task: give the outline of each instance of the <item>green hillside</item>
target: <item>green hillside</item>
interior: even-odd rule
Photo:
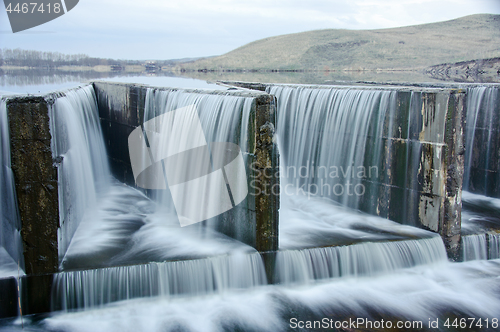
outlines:
[[[271,37],[250,43],[221,56],[201,60],[180,65],[180,68],[195,70],[201,69],[216,70],[224,69],[243,70],[280,69],[303,70],[364,70],[417,69],[445,63],[452,63],[470,60],[500,57],[500,15],[478,14],[449,21],[420,25],[397,28],[374,30],[345,30],[337,29],[321,30]]]

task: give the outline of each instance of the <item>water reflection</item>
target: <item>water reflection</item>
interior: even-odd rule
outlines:
[[[45,94],[53,91],[64,90],[76,87],[84,83],[97,80],[104,80],[120,82],[148,84],[154,86],[165,86],[185,88],[196,88],[219,89],[217,85],[207,83],[200,79],[176,77],[176,75],[170,72],[141,73],[139,72],[111,72],[83,71],[71,71],[51,70],[32,69],[28,70],[0,70],[0,95],[9,94]]]
[[[6,92],[17,93],[43,94],[51,91],[68,89],[93,80],[106,80],[131,83],[149,84],[153,86],[166,86],[184,88],[203,88],[216,89],[218,86],[205,82],[226,81],[236,81],[276,83],[311,84],[319,84],[331,82],[363,82],[402,83],[406,82],[421,83],[436,83],[446,81],[441,78],[433,77],[423,72],[415,71],[400,71],[388,72],[366,71],[315,71],[293,72],[174,72],[166,71],[144,72],[111,71],[103,72],[90,70],[84,71],[45,70],[41,69],[17,70],[0,70],[0,94],[5,94]]]

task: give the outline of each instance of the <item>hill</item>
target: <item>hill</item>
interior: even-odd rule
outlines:
[[[318,70],[388,70],[421,69],[444,63],[454,63],[473,60],[500,57],[500,15],[478,14],[442,22],[396,28],[373,30],[347,30],[335,29],[321,30],[270,37],[247,44],[221,56],[180,64],[178,69],[187,70]]]

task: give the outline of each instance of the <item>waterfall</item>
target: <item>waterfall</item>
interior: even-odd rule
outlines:
[[[498,130],[498,100],[499,90],[495,87],[476,87],[467,89],[467,110],[465,132],[465,159],[463,189],[471,192],[488,196],[500,197],[500,184],[499,167],[497,163],[498,148],[497,143],[499,139]]]
[[[267,92],[276,95],[278,102],[278,119],[277,128],[282,164],[280,165],[282,181],[304,189],[312,194],[330,198],[352,208],[358,208],[359,199],[364,193],[363,180],[377,180],[379,169],[380,159],[383,154],[384,141],[383,136],[385,126],[392,130],[391,125],[385,124],[387,115],[391,122],[396,106],[396,92],[368,89],[285,86],[274,85],[267,88]]]
[[[58,178],[60,225],[58,236],[60,258],[64,255],[75,232],[86,210],[98,202],[98,193],[104,191],[109,187],[110,173],[98,115],[96,98],[93,87],[89,85],[75,90],[68,91],[61,97],[56,99],[50,111],[50,126],[52,138],[52,149],[53,157],[58,163]]]
[[[261,258],[254,249],[215,232],[220,227],[217,218],[181,229],[175,215],[176,211],[168,190],[146,190],[147,194],[155,200],[156,206],[137,190],[124,186],[116,186],[108,181],[108,165],[98,163],[106,159],[102,141],[93,92],[90,87],[68,93],[65,97],[57,99],[54,109],[53,126],[55,140],[54,155],[63,157],[59,173],[64,175],[60,180],[67,196],[61,206],[71,206],[71,215],[64,218],[68,224],[62,238],[69,240],[86,208],[95,203],[94,213],[85,215],[73,239],[62,265],[67,268],[80,268],[84,266],[114,266],[91,270],[67,271],[54,275],[52,301],[55,309],[90,308],[112,302],[140,297],[206,294],[236,288],[246,288],[268,283]],[[254,98],[231,96],[221,94],[200,94],[187,91],[147,89],[144,123],[163,114],[191,105],[195,106],[206,142],[228,142],[237,144],[246,155],[247,150],[250,113],[254,107]],[[232,223],[234,237],[240,239],[245,237],[245,230]],[[212,155],[214,168],[222,163]],[[148,132],[147,143],[151,144],[154,135]],[[109,186],[105,196],[99,192]],[[194,259],[213,255],[220,255],[208,258]],[[81,127],[65,129],[72,125]],[[77,191],[78,197],[70,196]],[[155,263],[139,264],[146,261]],[[180,260],[165,262],[161,260]]]
[[[492,234],[489,234],[488,237],[489,251],[488,249],[489,259],[496,259],[500,258],[500,234],[496,233]]]
[[[336,278],[348,276],[367,276],[391,272],[398,269],[447,261],[447,254],[441,239],[438,235],[427,239],[386,242],[369,242],[348,246],[342,246],[295,250],[287,250],[278,252],[277,258],[276,277],[278,282],[283,284],[300,283],[307,283],[319,279]]]
[[[238,289],[254,287],[267,284],[265,272],[259,253],[213,257],[204,259],[156,263],[91,270],[63,272],[59,273],[54,276],[52,295],[52,301],[53,309],[61,309],[65,310],[101,306],[107,303],[141,297],[166,296],[192,296],[219,293],[229,289]]]
[[[178,90],[161,90],[149,88],[146,95],[144,122],[150,124],[156,117],[184,108],[194,107],[196,113],[178,121],[183,123],[183,129],[176,128],[178,132],[178,138],[184,140],[182,144],[190,146],[190,141],[200,140],[212,150],[212,154],[209,158],[213,169],[223,164],[222,160],[217,160],[213,151],[215,142],[227,142],[237,144],[241,149],[246,165],[248,138],[248,130],[250,115],[253,105],[254,99],[240,96],[231,96],[223,94],[207,94]],[[224,234],[231,234],[233,238],[245,242],[248,235],[246,229],[242,227],[243,223],[234,223],[222,225],[220,218],[215,217],[201,223],[217,231],[225,227]],[[161,207],[160,213],[167,214],[175,211],[171,191],[167,190],[159,190],[150,194]],[[187,173],[203,167],[205,155],[194,155],[188,160],[184,160],[185,164],[190,166],[180,170],[182,176],[189,177]],[[206,196],[209,205],[217,205],[221,195],[218,191],[214,191],[210,188],[200,187],[198,191],[202,192],[208,189],[213,192]],[[202,132],[197,136],[192,133],[187,134],[188,129],[197,123],[198,116]],[[159,146],[173,147],[167,142],[160,141]],[[183,116],[176,112],[175,118]],[[148,131],[148,140],[152,139]],[[198,228],[201,224],[193,225]],[[168,167],[164,163],[162,167]],[[179,148],[176,144],[175,148]]]
[[[498,128],[498,110],[499,92],[498,87],[490,86],[467,88],[467,109],[465,131],[465,158],[462,200],[466,217],[469,210],[472,217],[468,220],[462,220],[462,228],[470,227],[473,231],[481,232],[481,234],[466,235],[462,237],[462,253],[464,261],[492,259],[500,258],[498,234],[485,234],[481,225],[495,224],[500,205],[500,168],[498,164],[498,143],[500,139]]]
[[[464,261],[477,260],[484,260],[488,258],[487,251],[488,250],[487,245],[487,234],[476,234],[470,235],[462,236],[462,245],[463,259]]]
[[[500,235],[496,233],[490,234],[478,234],[468,235],[462,236],[462,253],[464,261],[478,260],[495,259],[500,258]]]
[[[20,221],[13,173],[11,167],[11,156],[9,128],[9,124],[7,114],[6,100],[0,99],[0,278],[18,274],[18,265],[22,269],[24,269],[22,240],[20,234]]]

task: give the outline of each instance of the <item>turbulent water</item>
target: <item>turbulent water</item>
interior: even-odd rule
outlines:
[[[150,192],[148,197],[139,190],[120,184],[110,176],[99,124],[95,98],[91,86],[69,93],[55,102],[53,126],[55,134],[54,155],[63,157],[60,172],[63,199],[61,211],[65,211],[64,206],[72,206],[71,215],[64,216],[62,236],[63,243],[69,245],[61,264],[64,269],[88,268],[168,260],[205,257],[230,253],[253,252],[253,248],[217,232],[217,219],[182,229],[168,190]],[[232,142],[239,145],[246,152],[248,119],[252,104],[251,98],[172,91],[164,91],[149,89],[146,98],[145,122],[165,113],[190,105],[195,105],[207,142]],[[233,232],[236,238],[243,237],[242,231],[236,227]]]
[[[229,290],[223,293],[194,297],[161,297],[129,300],[82,312],[58,312],[43,320],[31,320],[29,316],[24,318],[24,326],[32,330],[67,331],[221,331],[291,331],[300,330],[293,324],[327,320],[330,329],[335,331],[335,325],[351,319],[362,318],[375,324],[384,321],[408,323],[416,330],[433,331],[451,331],[445,325],[447,317],[474,317],[476,325],[480,317],[483,327],[479,331],[496,331],[492,324],[500,312],[499,288],[500,260],[457,263],[440,262],[436,264],[416,267],[374,277],[335,279],[300,287],[266,286],[243,290]],[[21,320],[19,319],[8,325],[8,330],[21,330]],[[429,321],[439,320],[437,328],[429,328]],[[489,325],[486,329],[486,318]]]
[[[250,246],[217,232],[224,225],[216,218],[188,227],[181,227],[169,191],[140,191],[117,182],[109,174],[101,136],[94,94],[90,86],[66,94],[57,100],[53,109],[54,157],[59,157],[60,182],[67,195],[61,206],[76,205],[76,213],[61,220],[67,224],[61,235],[67,246],[61,266],[66,270],[53,276],[52,308],[78,312],[57,312],[44,319],[25,318],[24,323],[32,330],[83,331],[136,330],[163,331],[282,331],[300,330],[292,322],[312,320],[342,322],[354,317],[377,321],[421,323],[424,329],[446,331],[445,319],[452,316],[488,319],[490,326],[481,330],[493,330],[492,321],[500,315],[500,260],[486,260],[500,257],[500,237],[494,232],[475,233],[483,229],[481,210],[498,211],[498,200],[465,192],[464,201],[474,208],[465,212],[464,228],[471,234],[463,237],[463,255],[466,263],[448,263],[442,239],[433,233],[357,211],[359,196],[347,194],[313,195],[309,192],[282,192],[280,212],[280,250],[276,255],[275,285],[268,285],[261,256]],[[345,171],[354,166],[379,165],[382,146],[383,120],[392,118],[395,107],[395,94],[392,90],[369,89],[292,87],[274,85],[268,90],[278,97],[278,118],[277,129],[282,165],[319,170],[321,166],[337,166]],[[246,158],[248,120],[252,105],[252,98],[170,90],[148,89],[144,122],[180,108],[195,105],[206,142],[231,142],[239,145]],[[296,186],[320,185],[323,179],[308,172],[308,176],[282,174],[281,183]],[[326,178],[330,187],[361,184],[359,177]],[[232,232],[236,239],[244,240],[246,230],[235,226]],[[20,329],[20,319],[7,323],[9,329]],[[77,188],[87,197],[72,196],[69,188]],[[439,327],[430,329],[429,322],[437,319]],[[362,328],[372,330],[365,324]]]

